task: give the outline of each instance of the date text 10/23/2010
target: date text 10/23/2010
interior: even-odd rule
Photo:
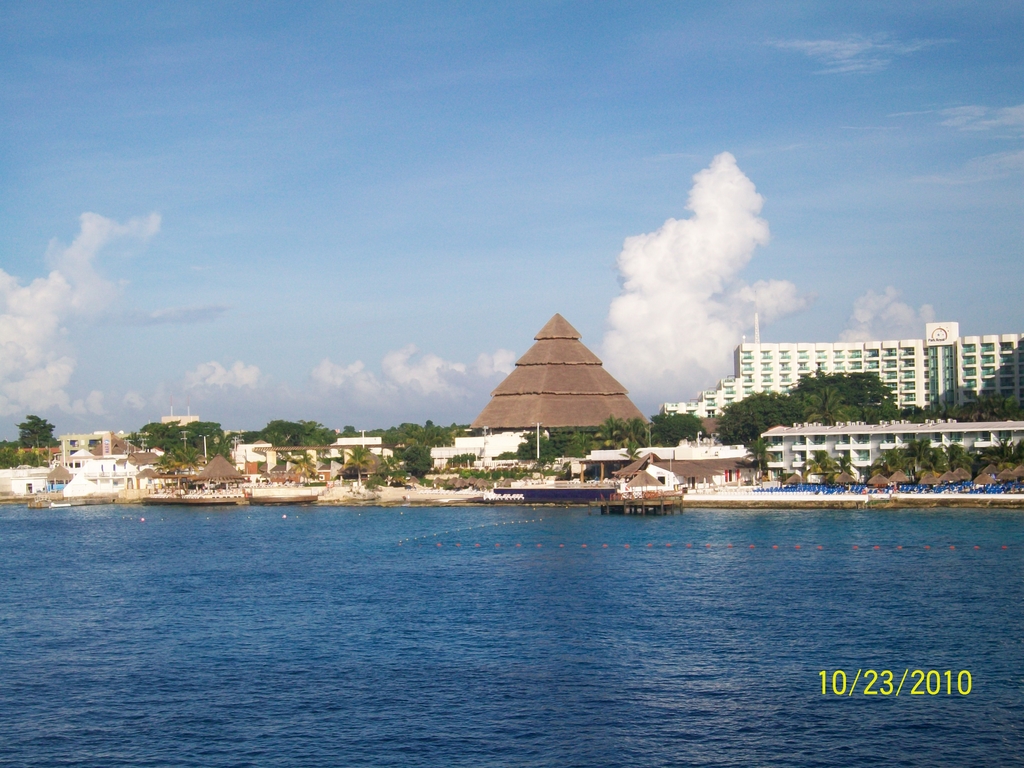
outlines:
[[[832,671],[831,676],[826,669],[819,672],[822,695],[853,696],[855,692],[862,695],[899,696],[901,692],[911,695],[969,695],[972,688],[972,679],[970,671],[911,670],[907,668],[902,674],[888,670],[857,670],[850,685],[846,671],[840,669]]]

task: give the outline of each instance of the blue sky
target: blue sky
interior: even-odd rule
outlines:
[[[929,317],[958,320],[964,333],[1022,332],[1024,217],[1024,8],[1018,3],[859,4],[851,8],[815,3],[656,4],[133,4],[0,3],[0,345],[0,437],[27,412],[44,414],[62,429],[132,429],[166,412],[170,396],[230,428],[254,428],[277,416],[370,427],[407,420],[470,421],[539,327],[556,311],[567,317],[649,414],[664,400],[687,399],[728,371],[731,348],[754,323],[744,289],[771,280],[786,284],[761,330],[764,340],[834,340],[851,333],[906,334]],[[680,272],[645,308],[643,329],[609,317],[611,303],[626,292],[623,241],[688,217],[694,178],[726,151],[764,201],[756,216],[771,229],[713,277],[722,290],[696,291],[687,274],[720,258],[713,238],[699,251],[663,253]],[[666,344],[694,348],[684,312],[717,317],[714,350],[700,359],[662,355]],[[855,305],[871,315],[855,329]],[[614,338],[624,341],[632,356],[614,352]]]

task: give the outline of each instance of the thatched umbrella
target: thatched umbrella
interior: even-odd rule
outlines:
[[[47,481],[51,483],[62,483],[66,484],[72,480],[72,475],[66,467],[62,466],[57,466],[48,473],[47,477]]]
[[[969,471],[961,467],[956,469],[953,473],[958,480],[962,481],[971,480],[972,476]]]
[[[802,483],[803,481],[802,477],[798,474],[794,473],[784,481],[784,484],[789,485],[796,485]]]
[[[1011,482],[1016,479],[1016,475],[1014,471],[1010,469],[1006,469],[996,474],[996,480],[1003,482]]]
[[[213,482],[240,481],[247,479],[242,475],[221,455],[216,455],[203,469],[196,477],[196,479]]]
[[[1013,471],[1016,478],[1020,479],[1024,478],[1024,464],[1017,466]]]
[[[993,464],[988,464],[985,468],[981,470],[980,474],[986,474],[995,476],[999,471],[997,466]]]
[[[894,484],[897,483],[905,483],[909,482],[909,478],[902,470],[898,470],[892,474],[889,479],[889,482]]]
[[[959,478],[955,473],[951,471],[947,471],[939,477],[939,482],[944,484],[957,482]]]
[[[942,480],[933,473],[929,472],[924,474],[919,480],[918,483],[921,484],[933,486],[939,484]]]
[[[867,482],[868,485],[875,487],[883,487],[889,485],[889,479],[883,474],[879,473],[870,478]]]
[[[835,480],[836,484],[845,485],[849,485],[857,482],[855,478],[847,472],[843,471],[840,474],[836,476]]]
[[[985,486],[995,484],[997,482],[991,474],[983,473],[977,476],[973,481],[975,485],[981,485]]]
[[[137,478],[142,479],[154,479],[159,477],[159,474],[151,467],[147,467],[141,471],[137,474]]]

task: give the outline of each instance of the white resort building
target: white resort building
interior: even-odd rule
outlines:
[[[804,424],[791,427],[775,426],[761,435],[768,443],[768,468],[777,478],[803,472],[815,451],[827,451],[830,456],[837,458],[844,453],[849,454],[853,466],[863,474],[884,451],[904,446],[910,441],[929,440],[934,447],[943,447],[958,443],[969,451],[983,450],[1000,442],[1015,443],[1024,438],[1024,421],[976,422],[958,422],[954,420],[937,420],[918,423],[899,421],[871,425],[860,423],[849,423],[827,426],[816,424]]]
[[[921,407],[964,404],[983,396],[996,394],[1021,400],[1024,387],[1024,333],[960,337],[958,322],[927,323],[925,338],[857,342],[809,343],[741,343],[734,352],[734,374],[720,381],[715,388],[703,391],[693,401],[662,404],[661,412],[692,414],[701,418],[715,417],[727,405],[755,393],[766,392],[786,393],[797,384],[800,378],[820,370],[825,373],[867,372],[876,374],[896,394],[899,407]]]

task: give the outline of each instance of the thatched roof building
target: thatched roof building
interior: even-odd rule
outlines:
[[[196,479],[201,480],[217,482],[236,481],[244,481],[246,478],[242,475],[222,456],[216,454],[196,477]]]
[[[627,396],[627,390],[603,368],[601,360],[580,342],[581,335],[559,314],[555,314],[535,337],[536,343],[517,361],[515,370],[492,392],[492,399],[472,424],[472,428],[511,429],[526,429],[539,424],[543,427],[596,427],[610,417],[621,419],[645,418]]]

